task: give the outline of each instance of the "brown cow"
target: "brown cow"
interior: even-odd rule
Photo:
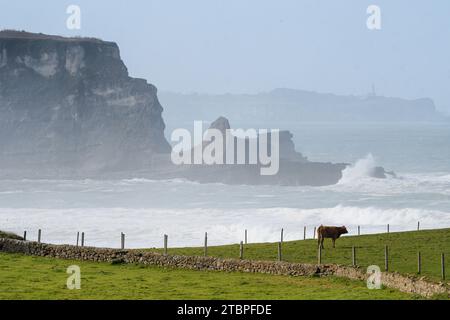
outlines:
[[[325,238],[331,238],[333,243],[333,248],[335,248],[335,241],[343,234],[347,234],[348,232],[345,226],[340,227],[336,227],[322,226],[322,225],[318,228],[317,232],[318,238],[318,245],[322,247],[323,250],[324,246],[323,244]]]

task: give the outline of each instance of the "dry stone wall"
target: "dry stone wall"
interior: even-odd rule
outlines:
[[[36,256],[86,261],[114,263],[123,263],[140,264],[152,266],[180,268],[194,270],[237,272],[257,273],[292,276],[331,276],[344,277],[349,279],[366,281],[368,276],[363,269],[337,265],[320,265],[266,261],[257,261],[233,259],[226,259],[211,257],[165,255],[157,253],[134,250],[126,250],[86,247],[81,247],[66,245],[54,245],[9,239],[0,239],[0,252],[17,253]],[[450,290],[446,284],[429,282],[422,278],[413,277],[392,273],[382,273],[381,280],[384,286],[397,289],[404,292],[430,297],[437,294],[450,294]]]

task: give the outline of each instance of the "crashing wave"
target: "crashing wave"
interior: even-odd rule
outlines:
[[[383,168],[377,165],[376,160],[370,152],[366,157],[360,159],[353,165],[348,166],[342,173],[342,178],[338,183],[344,183],[362,179],[367,178],[372,178],[385,179],[391,177],[396,177],[395,172],[388,172]]]

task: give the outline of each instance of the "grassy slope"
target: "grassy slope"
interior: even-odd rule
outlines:
[[[363,282],[334,278],[272,276],[259,274],[207,272],[157,268],[134,265],[113,265],[105,263],[84,262],[25,256],[21,255],[0,253],[0,299],[244,299],[413,299],[417,297],[399,292],[391,289],[373,290],[368,290]],[[81,290],[67,290],[66,285],[67,275],[66,270],[69,265],[80,265],[82,279]]]
[[[12,233],[6,232],[0,230],[0,238],[11,239],[19,240],[23,240],[23,238],[17,235]]]
[[[322,259],[322,263],[333,263],[350,265],[352,260],[352,246],[356,246],[357,254],[357,264],[364,267],[371,265],[378,265],[384,271],[384,246],[388,245],[390,249],[390,271],[396,271],[407,274],[417,274],[417,252],[422,251],[422,275],[433,280],[440,280],[440,259],[441,253],[446,253],[447,261],[450,261],[450,228],[441,230],[428,230],[424,231],[345,237],[338,240],[336,244],[336,249],[332,249],[331,240],[326,239]],[[288,242],[283,243],[283,261],[294,262],[317,263],[317,240],[312,240]],[[244,259],[267,260],[277,260],[277,245],[273,243],[264,243],[262,244],[249,244],[245,246]],[[210,256],[239,258],[239,245],[230,245],[229,246],[211,247],[207,249]],[[203,255],[203,248],[175,248],[169,250],[169,254],[192,255]]]

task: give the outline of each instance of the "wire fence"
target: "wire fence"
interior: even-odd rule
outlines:
[[[286,233],[286,228],[281,228],[279,236],[279,241],[276,242],[276,260],[283,261],[284,256],[283,252]],[[317,227],[309,226],[304,226],[301,238],[295,241],[304,241],[317,239]],[[251,235],[246,228],[243,232],[243,240],[239,242],[239,258],[244,260],[246,247],[250,244]],[[358,266],[360,250],[365,250],[354,245],[351,248],[351,258],[345,264],[351,265],[355,267]],[[418,250],[416,258],[416,270],[409,270],[419,275],[423,275],[424,256],[422,251]],[[386,272],[390,271],[390,258],[392,254],[390,246],[384,245],[384,269]],[[359,225],[353,228],[350,233],[343,235],[345,237],[355,237],[365,236],[363,227]],[[80,231],[76,233],[76,239],[75,246],[86,247],[86,233]],[[445,254],[443,251],[440,255],[440,278],[446,281]],[[166,256],[169,252],[169,234],[163,234],[163,245],[160,249]],[[205,231],[203,245],[203,255],[208,257],[209,251],[209,234]],[[323,248],[318,244],[317,257],[317,264],[323,264]],[[127,250],[126,241],[126,234],[122,232],[120,235],[120,249]],[[377,234],[388,234],[392,232],[391,224],[386,224],[381,233]],[[37,232],[37,242],[41,244],[43,233],[40,228]],[[421,229],[420,220],[411,231],[420,231],[426,229]],[[27,230],[23,234],[23,239],[27,242]],[[365,234],[370,235],[376,234],[374,232]]]

